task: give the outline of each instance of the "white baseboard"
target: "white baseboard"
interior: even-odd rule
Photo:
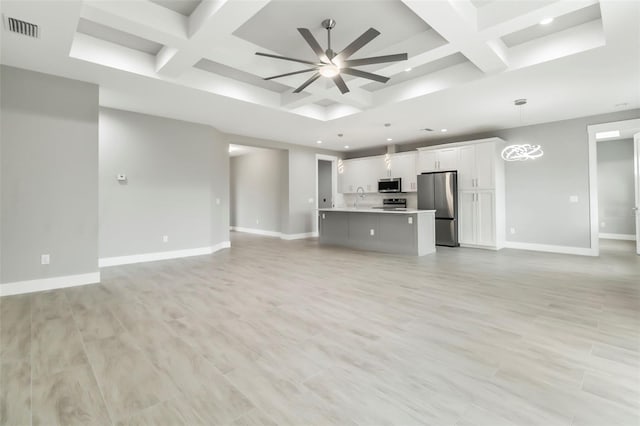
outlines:
[[[273,237],[280,238],[284,240],[291,240],[309,238],[318,236],[317,232],[302,233],[296,234],[286,234],[281,232],[264,230],[251,228],[238,227],[233,226],[229,228],[233,231]]]
[[[633,234],[623,234],[603,233],[599,233],[599,238],[601,239],[605,239],[622,240],[635,241],[637,237]]]
[[[227,248],[231,246],[230,241],[224,241],[213,246],[190,249],[185,249],[172,251],[158,252],[124,256],[101,258],[99,260],[99,267],[104,267],[155,261],[172,259],[211,254],[222,249]]]
[[[507,241],[505,244],[505,248],[546,252],[563,254],[567,254],[589,256],[595,256],[594,250],[590,248],[584,248],[567,246],[563,246],[540,244],[531,243],[511,242]]]
[[[0,296],[6,296],[50,290],[77,286],[100,283],[100,271],[94,273],[90,273],[55,277],[31,280],[7,283],[0,285]]]
[[[280,238],[284,240],[288,240],[303,239],[307,238],[318,237],[318,233],[316,232],[308,232],[310,233],[290,234],[282,234]]]
[[[258,235],[274,237],[279,237],[282,235],[281,232],[275,231],[271,231],[251,228],[231,226],[230,229],[233,231],[245,233],[255,234]]]

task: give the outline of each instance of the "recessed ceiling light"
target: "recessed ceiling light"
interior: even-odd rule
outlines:
[[[554,18],[550,17],[546,17],[548,18],[545,18],[540,21],[540,25],[547,25],[553,22]]]
[[[349,149],[349,145],[345,145],[344,147],[345,149]]]
[[[390,142],[390,141],[394,140],[391,138],[387,138],[386,140]]]
[[[447,133],[448,129],[444,128],[440,130],[442,131],[441,132],[445,133],[446,131]]]
[[[408,68],[407,69],[406,67],[405,72],[409,72],[413,69],[410,67]]]
[[[317,140],[316,142],[317,144],[321,144],[322,142],[322,140]]]
[[[612,130],[614,131],[609,131],[597,132],[595,135],[596,139],[603,139],[608,138],[619,137],[620,135],[620,131],[618,130]]]

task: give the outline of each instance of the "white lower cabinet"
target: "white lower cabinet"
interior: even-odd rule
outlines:
[[[461,245],[478,246],[482,246],[490,248],[496,247],[496,203],[494,191],[461,191],[459,194],[459,240]]]

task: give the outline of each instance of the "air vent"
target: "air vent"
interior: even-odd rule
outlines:
[[[9,31],[30,37],[37,38],[39,37],[39,27],[36,25],[28,22],[13,18],[7,16],[5,23],[6,27]]]

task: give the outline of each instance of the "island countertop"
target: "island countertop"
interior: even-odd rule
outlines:
[[[365,207],[360,208],[350,207],[337,207],[335,208],[323,208],[317,209],[321,212],[339,212],[362,213],[382,213],[405,214],[435,213],[435,210],[424,210],[408,208],[404,209],[388,209]]]

